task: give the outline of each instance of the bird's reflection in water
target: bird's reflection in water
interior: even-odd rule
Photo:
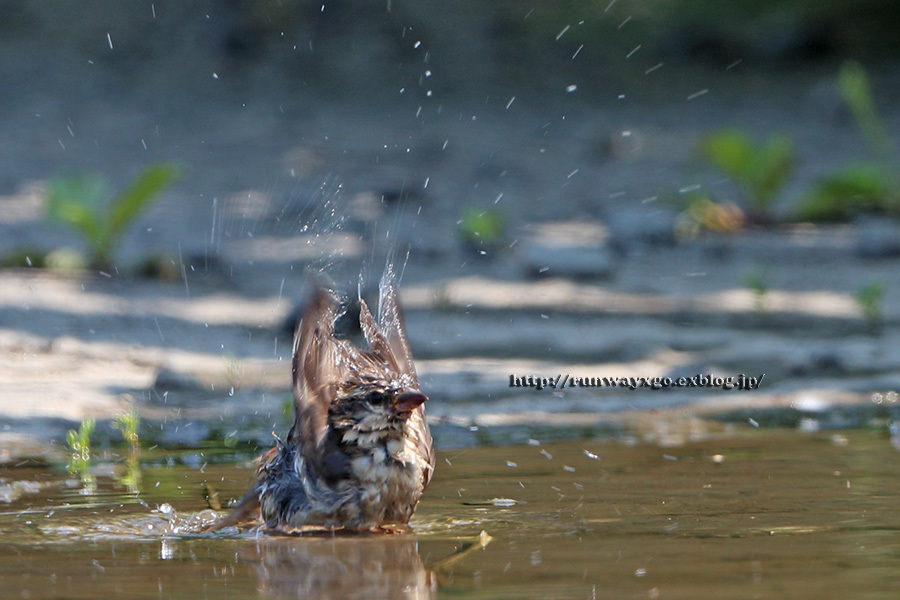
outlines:
[[[242,549],[239,556],[247,563],[256,565],[260,592],[266,596],[280,598],[317,598],[321,599],[358,598],[420,599],[435,598],[437,585],[435,575],[425,568],[418,552],[416,536],[411,535],[381,535],[377,536],[299,537],[260,538],[255,546]]]

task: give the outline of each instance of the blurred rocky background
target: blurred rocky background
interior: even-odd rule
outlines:
[[[325,271],[349,292],[373,289],[389,255],[404,265],[403,296],[438,443],[443,446],[622,432],[673,441],[734,427],[774,424],[807,429],[858,424],[891,431],[900,381],[898,284],[900,191],[896,146],[900,137],[898,4],[871,0],[732,2],[661,0],[569,0],[561,2],[224,0],[216,2],[16,2],[0,1],[0,356],[0,425],[6,459],[39,451],[87,415],[105,423],[134,404],[161,444],[194,446],[210,439],[268,443],[271,429],[284,430],[289,384],[290,325],[313,273]],[[591,389],[541,392],[507,387],[510,374],[593,376],[767,375],[759,391]],[[99,234],[109,202],[131,203],[133,210]],[[156,186],[141,176],[168,164],[177,175]]]

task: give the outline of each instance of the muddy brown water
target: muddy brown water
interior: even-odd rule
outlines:
[[[324,598],[736,598],[813,597],[820,598],[895,598],[900,590],[900,461],[887,436],[869,430],[808,434],[783,431],[761,431],[668,447],[611,440],[595,440],[498,448],[472,448],[440,453],[438,473],[413,520],[413,534],[277,537],[233,531],[204,536],[189,533],[190,523],[206,515],[205,483],[226,500],[242,494],[252,472],[248,460],[215,464],[215,453],[146,456],[141,469],[141,495],[129,495],[100,469],[95,494],[84,495],[62,468],[25,464],[0,469],[6,502],[0,505],[0,598],[232,598],[281,597]]]

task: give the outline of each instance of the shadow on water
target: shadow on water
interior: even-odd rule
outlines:
[[[232,529],[215,534],[196,534],[197,525],[213,517],[205,498],[215,494],[225,504],[242,493],[253,470],[249,462],[141,460],[140,494],[133,494],[115,480],[116,470],[96,469],[96,490],[90,495],[60,467],[25,464],[0,468],[0,580],[5,598],[244,598],[248,597],[297,598],[738,598],[749,597],[888,598],[898,593],[900,468],[896,450],[887,434],[872,430],[812,433],[760,430],[732,437],[707,438],[669,447],[612,439],[449,451],[439,454],[439,468],[407,534],[279,537]]]

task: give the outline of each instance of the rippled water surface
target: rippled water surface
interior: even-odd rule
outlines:
[[[189,534],[192,525],[209,516],[206,496],[217,493],[224,503],[244,492],[252,470],[248,461],[215,465],[213,453],[143,457],[139,497],[127,493],[116,483],[117,469],[98,469],[96,493],[85,496],[62,468],[28,464],[0,469],[0,598],[243,598],[266,597],[352,598],[770,598],[774,597],[895,598],[900,590],[900,461],[887,436],[871,431],[810,434],[759,431],[750,435],[701,441],[668,448],[606,440],[442,452],[437,475],[414,519],[414,534],[379,536],[271,537],[233,531],[215,535]]]

